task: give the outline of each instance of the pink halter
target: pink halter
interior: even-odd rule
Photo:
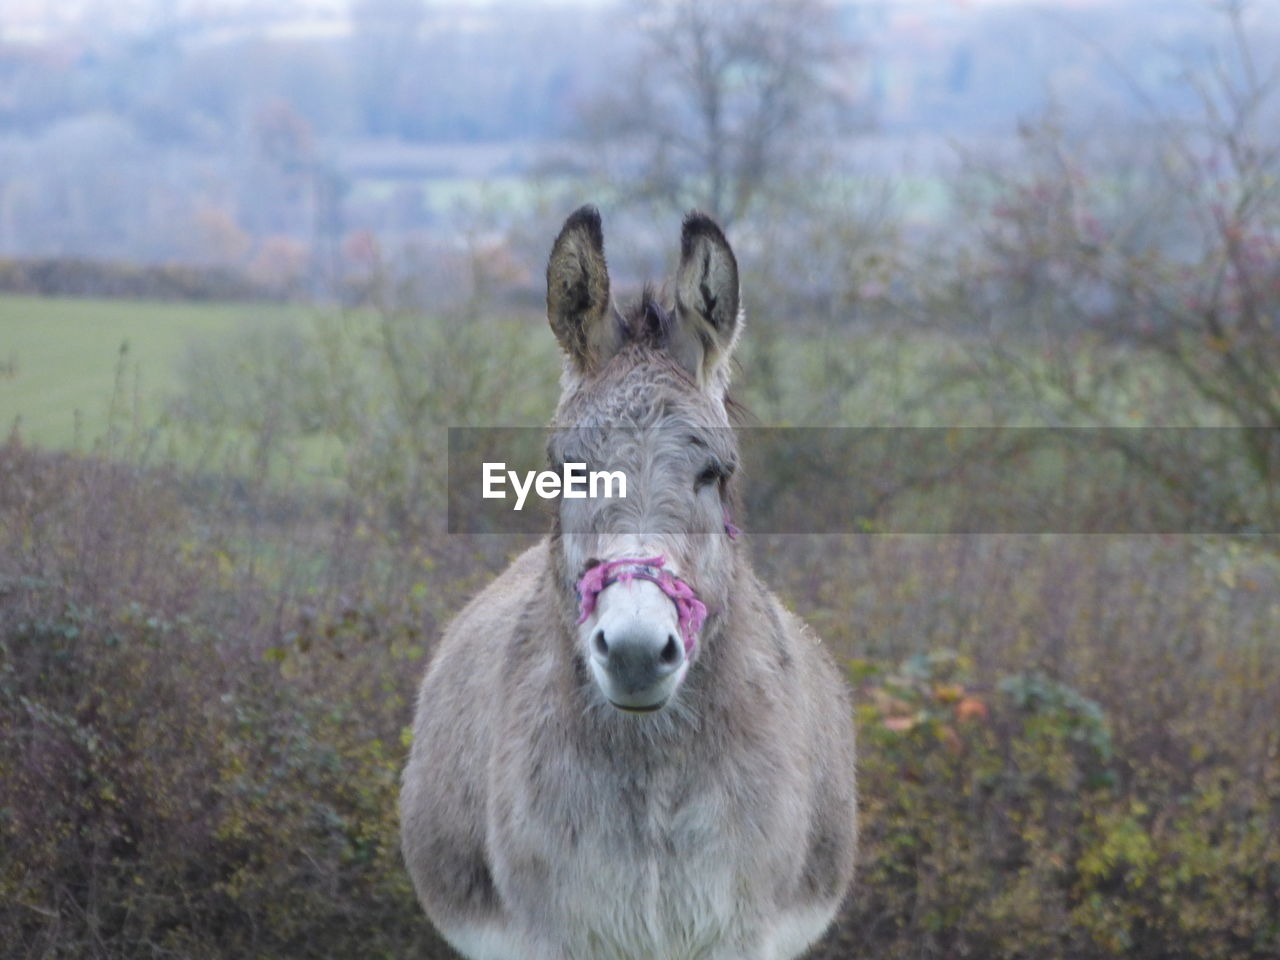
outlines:
[[[687,657],[692,654],[700,630],[707,616],[707,608],[690,586],[664,567],[665,557],[660,555],[649,559],[623,558],[598,564],[586,572],[576,584],[580,600],[579,624],[584,623],[595,610],[598,596],[604,589],[615,583],[641,579],[655,583],[675,604],[678,614],[678,622]]]

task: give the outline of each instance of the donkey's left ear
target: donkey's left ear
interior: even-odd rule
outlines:
[[[718,225],[708,215],[692,210],[684,219],[681,244],[681,258],[676,277],[675,290],[678,319],[671,343],[671,351],[678,361],[704,386],[710,386],[718,379],[727,384],[727,364],[743,323],[739,313],[739,275],[735,256]]]

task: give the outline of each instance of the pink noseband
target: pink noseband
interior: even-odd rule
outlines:
[[[687,656],[691,656],[700,630],[707,616],[707,608],[690,586],[664,567],[665,557],[660,555],[649,559],[625,558],[599,563],[586,572],[576,584],[580,600],[579,624],[584,623],[595,610],[598,596],[605,588],[616,583],[640,579],[655,583],[673,602],[677,609],[679,627]]]

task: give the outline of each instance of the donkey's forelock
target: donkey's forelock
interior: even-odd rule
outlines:
[[[640,344],[655,350],[663,350],[669,346],[674,328],[674,318],[671,309],[662,303],[652,283],[646,283],[638,300],[626,310],[617,314],[625,342]]]

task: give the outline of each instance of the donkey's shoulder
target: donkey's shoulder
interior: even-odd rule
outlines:
[[[496,618],[509,618],[511,611],[529,602],[550,562],[549,540],[545,539],[520,554],[499,574],[467,603],[445,629],[444,643],[448,643],[454,635],[470,632]]]
[[[755,645],[767,648],[785,673],[796,669],[806,673],[816,671],[825,676],[835,677],[835,665],[819,634],[799,615],[789,609],[773,590],[750,569],[746,567],[738,579],[739,626],[754,635]]]
[[[788,722],[797,724],[808,731],[807,749],[844,749],[838,741],[851,734],[852,707],[849,687],[837,657],[814,628],[792,610],[766,585],[752,574],[740,592],[738,623],[747,636],[747,646],[753,651],[754,675],[771,679],[769,688],[789,712]]]
[[[456,701],[459,708],[482,690],[497,682],[505,647],[522,610],[528,607],[549,561],[548,543],[544,540],[519,556],[500,574],[470,600],[446,627],[434,652],[420,691],[420,721],[441,713],[441,701]],[[476,722],[480,723],[488,717],[482,713]],[[436,704],[435,709],[426,709],[429,704]]]
[[[774,723],[779,735],[802,761],[810,779],[809,839],[803,869],[794,887],[783,895],[805,917],[805,905],[819,903],[832,912],[852,879],[857,843],[856,802],[856,750],[850,689],[838,658],[811,626],[787,607],[768,587],[756,580],[758,590],[756,602],[767,614],[755,616],[756,629],[768,631],[767,644],[776,659],[777,686],[786,708]],[[826,913],[816,929],[824,929],[831,919]]]

